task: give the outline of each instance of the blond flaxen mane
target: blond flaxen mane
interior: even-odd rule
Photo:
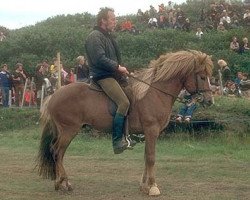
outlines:
[[[134,76],[143,81],[144,82],[136,81],[132,84],[133,95],[135,100],[139,100],[145,96],[150,86],[142,82],[151,84],[159,81],[163,81],[175,78],[177,75],[179,78],[184,77],[193,72],[197,73],[201,71],[205,71],[208,76],[211,76],[212,72],[213,64],[211,57],[202,52],[193,50],[187,51],[180,51],[173,53],[168,53],[161,55],[158,59],[151,61],[148,68],[140,71],[136,72]]]

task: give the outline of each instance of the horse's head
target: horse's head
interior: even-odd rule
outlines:
[[[209,79],[212,73],[213,63],[210,56],[208,56],[205,54],[201,54],[195,61],[195,70],[192,71],[186,78],[184,82],[184,86],[189,93],[193,95],[197,95],[198,100],[201,104],[205,106],[205,105],[209,106],[213,103],[213,99],[212,92],[210,88],[210,83]]]

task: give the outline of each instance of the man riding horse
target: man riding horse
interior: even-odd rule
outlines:
[[[128,148],[128,143],[123,141],[123,136],[126,118],[130,104],[129,100],[116,79],[116,74],[125,75],[129,73],[125,66],[121,66],[121,59],[120,52],[118,46],[116,42],[111,34],[113,32],[116,25],[116,18],[113,9],[109,8],[102,8],[99,12],[97,16],[97,25],[87,38],[85,46],[89,65],[90,69],[90,75],[93,81],[99,85],[102,89],[117,106],[117,110],[113,120],[113,130],[112,137],[113,149],[115,154],[119,154]],[[132,147],[135,143],[131,144]]]

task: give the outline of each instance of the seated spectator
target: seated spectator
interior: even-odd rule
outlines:
[[[240,45],[239,49],[239,53],[241,53],[241,54],[249,50],[250,49],[248,43],[248,39],[249,38],[245,37],[242,39],[242,43]]]
[[[158,26],[158,22],[156,18],[150,18],[148,22],[148,27],[151,28],[157,28]]]
[[[223,94],[227,96],[233,96],[231,95],[239,97],[241,96],[241,92],[234,82],[232,81],[227,81],[224,88],[223,89]]]
[[[179,111],[177,115],[176,122],[183,122],[190,123],[192,117],[194,112],[197,107],[197,98],[194,96],[188,93],[186,90],[182,90],[179,95],[178,97],[184,101],[184,104],[181,106]]]
[[[237,86],[239,86],[240,83],[243,78],[243,74],[240,70],[238,73],[237,71],[237,76],[235,80],[234,81]]]
[[[230,50],[237,52],[239,52],[239,44],[237,40],[237,38],[235,35],[232,39],[232,42],[230,44]]]
[[[250,90],[250,80],[248,80],[248,74],[247,73],[243,73],[242,76],[242,80],[240,82],[240,89],[243,91]]]
[[[217,27],[217,31],[220,32],[226,32],[227,31],[223,23],[224,22],[220,22]]]
[[[200,29],[202,28],[197,28],[196,36],[200,39],[202,38],[203,34],[202,30]]]

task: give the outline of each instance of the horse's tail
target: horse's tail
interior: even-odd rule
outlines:
[[[45,100],[40,110],[41,114],[40,120],[42,128],[42,134],[38,156],[38,169],[39,175],[45,178],[50,178],[55,181],[56,175],[56,160],[53,147],[55,142],[57,139],[57,129],[55,124],[53,120],[52,120],[47,107],[51,96],[48,96]]]

